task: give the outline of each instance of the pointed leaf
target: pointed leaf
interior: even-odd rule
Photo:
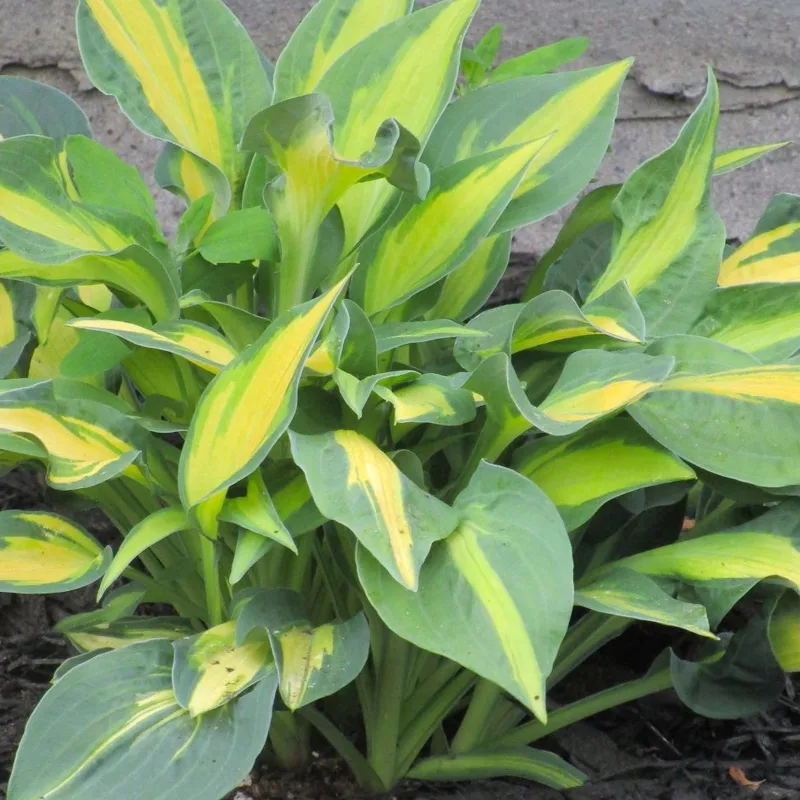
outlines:
[[[87,117],[78,105],[69,97],[61,91],[42,82],[21,77],[3,75],[0,79],[0,136],[7,138],[32,134],[61,139],[73,134],[91,137],[92,133]]]
[[[771,144],[729,149],[725,151],[717,153],[714,161],[713,174],[716,177],[727,173],[745,166],[755,161],[765,155],[792,143],[787,141]]]
[[[396,390],[392,390],[381,386],[376,386],[376,392],[390,403],[394,408],[393,419],[395,425],[407,423],[427,423],[444,426],[460,426],[472,421],[476,415],[476,405],[472,392],[462,388],[449,378],[434,374],[422,375],[419,379]]]
[[[589,40],[584,37],[573,37],[564,39],[536,49],[501,63],[492,71],[489,79],[489,83],[497,83],[515,78],[549,73],[569,62],[577,58],[584,53],[589,44]]]
[[[60,630],[73,646],[80,651],[87,652],[122,648],[141,641],[157,639],[172,640],[182,639],[195,633],[196,628],[192,625],[190,620],[172,616],[162,617],[141,616],[119,617],[109,622],[74,624],[70,626],[62,626]]]

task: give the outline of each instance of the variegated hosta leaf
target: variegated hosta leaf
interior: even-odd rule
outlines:
[[[187,709],[193,718],[226,704],[250,687],[268,677],[275,669],[269,641],[266,635],[257,631],[237,643],[236,622],[231,620],[194,636],[173,641],[174,659],[172,670],[172,683],[176,698],[181,707]]]
[[[765,283],[718,288],[711,295],[702,317],[692,330],[692,334],[710,338],[753,355],[763,362],[779,361],[794,356],[800,349],[800,287],[790,284]]]
[[[460,321],[474,315],[487,301],[499,282],[508,265],[511,249],[512,231],[486,237],[465,262],[448,274],[442,283],[436,304],[425,316],[429,319],[446,318]]]
[[[375,334],[377,341],[377,353],[384,353],[411,344],[416,344],[465,336],[480,336],[481,332],[447,319],[433,319],[426,321],[395,323],[389,323],[375,326]]]
[[[315,503],[325,516],[346,526],[398,582],[412,591],[416,591],[420,569],[434,542],[447,536],[456,526],[458,517],[451,508],[413,483],[398,468],[372,441],[354,431],[341,430],[312,437],[290,432],[294,460],[305,474]]]
[[[433,374],[429,374],[395,390],[378,385],[375,391],[393,406],[393,420],[396,425],[411,423],[418,424],[427,423],[444,426],[459,426],[470,422],[476,417],[476,404],[472,392],[463,388],[450,377]]]
[[[220,327],[233,346],[238,350],[242,350],[257,340],[264,332],[269,324],[269,320],[228,303],[216,301],[201,291],[195,291],[181,297],[181,308],[187,310],[188,315],[193,313],[190,309],[201,309],[209,315]]]
[[[695,472],[679,459],[648,436],[631,419],[619,417],[596,424],[568,437],[548,436],[534,440],[514,454],[514,467],[541,488],[557,506],[569,530],[574,530],[590,519],[599,508],[611,499],[645,487],[695,479]]]
[[[605,66],[585,70],[521,78],[484,87],[459,99],[450,106],[437,125],[425,154],[425,160],[433,171],[477,154],[547,137],[544,145],[533,158],[509,205],[495,226],[497,231],[511,230],[549,215],[569,202],[591,179],[605,154],[610,140],[620,89],[632,61],[626,60]]]
[[[295,30],[275,66],[275,102],[313,92],[326,72],[342,55],[379,28],[405,16],[411,10],[412,0],[387,0],[377,4],[369,0],[320,0],[311,10]]]
[[[482,360],[496,352],[517,353],[537,348],[560,351],[566,348],[585,344],[586,337],[605,337],[622,342],[642,343],[645,336],[645,325],[642,313],[624,283],[619,283],[604,295],[580,308],[568,293],[558,290],[551,290],[537,296],[523,305],[502,306],[479,314],[469,324],[469,329],[488,330],[482,338],[458,339],[454,355],[465,369],[475,369]]]
[[[111,552],[109,548],[104,548],[80,526],[58,515],[36,511],[2,511],[0,515],[0,591],[22,594],[44,594],[77,589],[97,581],[102,575],[110,560]]]
[[[0,379],[13,370],[30,338],[30,320],[35,293],[31,286],[15,281],[0,281]]]
[[[139,555],[159,542],[177,532],[189,529],[191,525],[184,510],[178,507],[166,507],[158,510],[148,516],[129,531],[104,576],[98,590],[98,599],[102,596],[112,584]]]
[[[334,322],[330,327],[326,336],[320,343],[306,362],[306,367],[318,375],[331,375],[343,371],[355,380],[359,377],[373,376],[378,370],[378,354],[376,334],[372,324],[360,306],[350,300],[346,299],[339,305]]]
[[[118,588],[107,593],[103,599],[101,607],[93,610],[69,616],[58,621],[53,629],[58,632],[81,631],[99,625],[106,625],[124,617],[132,615],[147,596],[147,590],[140,584],[128,582]]]
[[[773,652],[782,669],[786,672],[800,672],[800,598],[796,592],[791,590],[786,590],[781,594],[769,619],[768,634]]]
[[[575,604],[599,613],[645,621],[680,628],[708,638],[715,638],[711,632],[705,608],[701,605],[678,600],[668,593],[653,579],[644,574],[625,567],[613,567],[608,571],[576,587]]]
[[[718,475],[758,486],[779,487],[800,483],[800,464],[796,456],[800,442],[800,363],[763,365],[751,356],[712,340],[688,337],[661,340],[649,348],[650,352],[675,355],[679,359],[674,373],[648,396],[631,406],[628,412],[653,438],[688,462]]]
[[[800,195],[778,194],[773,198],[750,239],[723,261],[719,276],[719,285],[725,287],[763,283],[794,283],[800,281]]]
[[[654,357],[636,353],[613,353],[596,350],[584,350],[570,355],[554,388],[537,408],[529,401],[507,355],[500,352],[483,361],[464,386],[485,399],[487,418],[476,453],[488,459],[496,459],[510,443],[533,427],[551,435],[562,436],[574,433],[592,422],[626,407],[657,387],[671,371],[674,361],[672,357]]]
[[[719,176],[748,165],[767,154],[790,144],[789,141],[771,144],[729,149],[718,153],[715,158],[713,168],[713,176]]]
[[[291,99],[265,109],[250,121],[242,141],[242,148],[265,154],[281,173],[266,189],[265,198],[275,220],[281,247],[277,310],[282,311],[303,300],[327,274],[312,275],[317,244],[317,233],[326,217],[348,189],[368,178],[382,176],[395,185],[423,197],[429,186],[428,169],[417,162],[421,144],[393,119],[381,121],[375,128],[375,137],[371,147],[356,159],[346,160],[338,155],[333,146],[333,110],[327,97],[318,93]],[[335,265],[335,260],[327,266],[329,272]]]
[[[322,77],[316,90],[330,97],[336,119],[334,143],[342,158],[357,159],[372,146],[375,131],[386,119],[395,119],[424,146],[433,127],[452,96],[457,76],[461,43],[479,0],[444,0],[383,26],[349,49]],[[345,237],[344,253],[351,251],[376,222],[383,217],[396,193],[386,182],[376,181],[352,187],[339,203],[344,223]]]
[[[152,327],[147,327],[120,320],[92,318],[78,318],[69,323],[71,327],[83,330],[107,333],[144,348],[160,350],[180,356],[210,372],[217,373],[231,362],[238,355],[237,351],[226,338],[213,329],[200,323],[186,320],[178,320],[159,323]]]
[[[48,383],[24,386],[20,388],[3,386],[0,382],[0,431],[25,434],[35,438],[48,451],[48,484],[59,489],[73,489],[97,485],[122,473],[143,480],[138,466],[133,463],[145,447],[145,432],[119,411],[101,403],[82,400],[55,400]]]
[[[91,137],[91,130],[87,117],[79,106],[67,95],[55,88],[38,81],[16,76],[1,76],[0,81],[0,135],[5,139],[13,137],[33,134],[59,139],[75,134]]]
[[[237,642],[245,641],[254,629],[265,629],[269,636],[280,679],[279,690],[284,703],[292,711],[335,693],[355,679],[362,670],[369,656],[370,634],[366,618],[362,612],[346,621],[314,626],[307,618],[302,598],[299,594],[285,589],[257,590],[245,595],[237,605]]]
[[[223,708],[194,719],[178,704],[171,687],[172,648],[167,640],[154,640],[136,644],[96,656],[68,670],[48,692],[32,714],[20,746],[8,788],[8,800],[73,800],[78,797],[123,797],[127,800],[169,800],[178,792],[195,800],[217,800],[235,787],[246,775],[264,746],[271,719],[278,676],[269,676],[250,692]]]
[[[546,720],[545,683],[570,619],[573,598],[571,545],[556,509],[538,488],[519,473],[482,462],[468,486],[457,498],[454,507],[461,521],[457,529],[443,541],[435,544],[421,571],[418,592],[411,592],[393,579],[362,545],[357,554],[359,576],[368,598],[386,624],[400,636],[422,648],[448,657],[502,687],[526,706],[542,721]]]
[[[515,78],[549,73],[581,56],[586,50],[589,45],[589,39],[580,36],[567,38],[539,47],[503,62],[491,71],[488,82],[496,83]]]
[[[380,389],[406,383],[419,377],[419,373],[412,370],[399,370],[375,374],[360,380],[346,371],[337,369],[334,373],[334,380],[344,401],[356,416],[360,419],[366,404],[373,392],[378,393]]]
[[[114,95],[125,113],[145,132],[177,145],[225,174],[235,197],[244,179],[249,158],[237,148],[248,119],[271,102],[271,89],[258,52],[242,26],[221,0],[130,0],[123,8],[110,0],[81,0],[78,10],[78,33],[83,63],[93,83],[105,94]],[[182,186],[192,201],[216,190],[204,166],[191,158],[182,160],[181,171],[187,173]]]
[[[344,287],[344,280],[319,298],[295,308],[275,320],[257,341],[229,364],[209,385],[198,404],[181,455],[179,481],[182,501],[187,509],[192,508],[227,489],[230,485],[254,471],[289,424],[296,410],[298,382],[306,359],[334,303]]]
[[[445,168],[434,175],[431,189],[424,201],[419,202],[407,195],[402,199],[385,226],[367,240],[357,253],[361,266],[354,279],[353,293],[369,315],[391,308],[443,278],[467,259],[489,232],[508,203],[534,155],[542,148],[543,139],[467,159]]]
[[[747,579],[756,581],[778,578],[791,584],[796,591],[800,590],[800,530],[798,526],[799,502],[791,500],[771,509],[755,519],[725,531],[696,537],[634,555],[615,562],[613,566],[625,567],[651,576],[674,579],[690,584],[698,583],[707,589],[713,588],[713,583]]]
[[[162,617],[133,616],[119,618],[109,622],[99,622],[92,624],[82,624],[62,625],[57,628],[79,651],[88,653],[100,650],[118,649],[139,642],[152,639],[177,640],[193,635],[196,630],[192,625],[190,620],[172,616]]]
[[[719,92],[713,73],[709,71],[708,88],[704,98],[669,149],[642,165],[629,177],[613,204],[617,230],[611,261],[589,295],[589,301],[597,298],[624,279],[643,312],[649,336],[684,332],[696,321],[716,281],[725,240],[724,224],[710,205],[709,191],[719,113]]]

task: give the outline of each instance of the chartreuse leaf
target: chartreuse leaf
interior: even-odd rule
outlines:
[[[302,597],[297,593],[284,589],[256,590],[244,596],[238,604],[236,637],[238,642],[245,641],[254,629],[264,629],[268,632],[280,679],[279,690],[284,703],[292,711],[335,693],[355,679],[362,670],[368,658],[370,638],[366,617],[361,612],[347,621],[315,626],[308,620]]]
[[[110,550],[104,548],[80,526],[58,515],[35,511],[2,511],[0,515],[0,591],[22,594],[42,594],[68,591],[91,584],[100,578],[110,560]]]
[[[148,516],[129,531],[104,576],[98,589],[98,599],[104,594],[111,585],[140,554],[154,545],[177,532],[188,529],[191,525],[184,510],[178,507],[167,507],[154,512]]]
[[[533,50],[506,61],[497,66],[491,73],[489,77],[489,83],[497,83],[519,77],[546,74],[575,59],[584,53],[589,44],[589,40],[585,37],[570,37]]]
[[[167,800],[177,793],[201,800],[217,800],[242,781],[266,742],[278,677],[270,675],[251,692],[214,711],[194,719],[178,704],[171,687],[172,648],[166,640],[153,640],[101,654],[73,667],[52,686],[30,717],[8,787],[8,800],[72,800],[77,797],[124,797],[128,800]]]
[[[341,430],[331,433],[307,437],[290,431],[293,459],[304,472],[316,505],[326,517],[347,526],[398,583],[414,592],[417,588],[420,569],[433,543],[445,537],[456,527],[458,516],[451,508],[413,483],[398,468],[372,441],[354,431]]]
[[[526,77],[483,87],[459,99],[450,106],[437,125],[425,154],[425,161],[433,171],[475,155],[547,137],[544,144],[531,161],[524,178],[515,190],[514,198],[496,224],[495,231],[508,231],[547,216],[570,201],[591,179],[606,151],[610,140],[620,88],[632,61],[626,60],[602,67],[558,74]]]
[[[316,90],[330,97],[336,119],[334,141],[337,153],[346,159],[357,159],[372,146],[375,132],[386,119],[395,119],[424,146],[434,125],[451,98],[457,77],[460,47],[466,30],[478,4],[478,0],[444,0],[383,26],[352,47],[325,73]],[[384,216],[395,194],[394,190],[383,181],[375,181],[352,187],[339,202],[345,233],[344,253],[351,251],[377,221]]]
[[[713,166],[713,176],[719,176],[748,165],[765,155],[792,143],[788,141],[771,144],[729,149],[725,151],[717,153]]]
[[[549,436],[534,440],[515,453],[514,466],[544,491],[557,506],[569,530],[574,530],[591,518],[602,505],[612,499],[644,487],[695,479],[695,472],[669,451],[654,441],[629,418],[619,417],[598,423],[568,437]]]
[[[304,363],[333,304],[345,286],[343,280],[321,297],[290,310],[275,320],[255,343],[236,358],[211,382],[198,403],[181,455],[179,478],[181,498],[188,510],[228,488],[233,483],[251,473],[263,460],[275,442],[288,426],[296,408],[298,383]]]
[[[497,352],[514,354],[537,348],[561,350],[574,344],[572,340],[600,336],[630,343],[642,343],[645,336],[645,323],[641,312],[624,283],[619,283],[600,298],[581,309],[570,295],[560,290],[551,290],[538,295],[523,305],[507,305],[481,313],[468,324],[470,329],[487,331],[481,338],[461,338],[456,342],[455,355],[461,365],[472,370],[484,359]]]
[[[58,626],[58,630],[79,650],[87,653],[102,650],[117,649],[128,646],[134,643],[153,639],[178,640],[194,634],[196,630],[188,619],[172,616],[161,617],[139,616],[119,617],[109,622],[79,623]]]
[[[48,452],[48,484],[59,489],[73,489],[94,486],[122,473],[142,479],[140,469],[133,463],[142,450],[142,431],[119,411],[103,404],[77,400],[54,401],[47,383],[24,388],[4,390],[0,383],[0,431],[25,434],[35,438]]]
[[[196,290],[185,295],[181,299],[181,308],[186,309],[201,308],[211,316],[219,325],[226,336],[237,350],[241,350],[250,345],[262,335],[269,324],[269,320],[233,305],[213,300],[202,291]]]
[[[409,195],[403,198],[384,228],[368,239],[358,252],[361,266],[354,280],[353,292],[369,315],[391,308],[444,277],[463,262],[489,232],[502,211],[506,206],[532,158],[544,143],[540,140],[474,157],[445,168],[435,175],[431,189],[424,201],[419,202]]]
[[[794,283],[800,281],[800,209],[797,196],[783,194],[774,198],[752,237],[723,261],[719,275],[719,285],[725,287],[769,282],[776,283]]]
[[[172,683],[177,701],[193,718],[226,704],[251,686],[267,677],[275,668],[268,638],[262,633],[257,632],[237,643],[236,622],[231,620],[194,636],[173,641],[174,661],[172,669]]]
[[[109,0],[81,0],[77,16],[78,35],[83,63],[94,85],[106,94],[114,95],[124,111],[140,129],[155,137],[171,142],[221,171],[236,195],[244,179],[249,158],[237,148],[247,120],[271,102],[271,89],[258,51],[242,26],[221,0],[132,0],[123,9]],[[213,192],[215,188],[198,160],[192,158],[181,169],[191,173],[182,184],[192,201]]]
[[[504,688],[542,720],[546,720],[545,683],[572,612],[572,558],[569,540],[556,508],[539,489],[526,478],[510,470],[483,462],[453,505],[461,524],[444,541],[436,543],[422,568],[416,593],[402,586],[360,545],[357,556],[359,578],[372,605],[392,631],[416,645],[451,659]]]
[[[373,146],[353,160],[346,160],[334,150],[332,130],[333,110],[327,97],[319,93],[287,100],[264,110],[251,119],[242,141],[242,148],[265,154],[281,171],[281,175],[267,186],[265,198],[274,218],[281,244],[281,269],[278,278],[278,309],[283,310],[304,299],[323,276],[312,275],[318,230],[337,202],[349,188],[369,177],[385,176],[392,183],[422,196],[427,191],[429,179],[427,169],[418,163],[420,143],[392,118],[376,125]]]
[[[768,629],[769,640],[774,654],[782,669],[786,672],[800,672],[800,598],[795,591],[787,590],[781,593],[769,618]]]
[[[512,777],[535,782],[557,789],[566,789],[578,787],[584,784],[587,778],[585,774],[554,753],[527,747],[494,749],[487,752],[471,752],[462,754],[430,757],[418,762],[408,773],[409,778],[425,781],[465,781]]]
[[[472,392],[461,387],[451,377],[429,374],[394,390],[379,385],[374,390],[394,407],[393,419],[395,424],[416,423],[428,423],[445,426],[460,426],[472,421],[476,415],[476,403]]]
[[[315,5],[295,30],[275,65],[275,102],[313,92],[324,74],[342,55],[379,28],[405,16],[411,10],[412,0],[388,0],[377,4],[369,0],[323,0]]]
[[[71,321],[70,326],[81,330],[102,332],[117,336],[133,344],[146,348],[160,350],[180,356],[210,372],[217,373],[231,362],[237,355],[237,351],[226,338],[213,329],[200,323],[187,320],[177,320],[158,323],[151,328],[120,320],[93,318],[79,318]]]
[[[34,291],[30,286],[14,281],[0,281],[0,377],[4,377],[14,368],[30,338],[30,319],[34,298]]]
[[[678,365],[674,373],[648,396],[631,406],[628,411],[650,435],[681,458],[712,473],[757,486],[778,487],[800,483],[800,467],[796,455],[800,440],[800,363],[763,365],[751,356],[711,340],[689,337],[674,337],[651,346],[651,352],[678,354]]]
[[[498,457],[512,441],[533,427],[551,435],[562,436],[574,433],[594,421],[614,413],[634,402],[658,386],[671,371],[674,360],[670,357],[654,357],[636,353],[612,353],[596,350],[584,350],[570,355],[554,388],[537,408],[529,401],[507,355],[498,352],[483,361],[464,386],[482,396],[486,405],[487,417],[476,452],[480,456],[493,459]]]
[[[651,622],[668,626],[677,627],[708,638],[716,638],[710,631],[706,610],[702,605],[689,603],[676,599],[665,591],[656,581],[644,574],[625,567],[615,567],[597,577],[576,587],[575,604],[599,613]]]
[[[682,129],[676,142],[662,153],[639,167],[629,178],[612,203],[618,226],[611,261],[589,295],[589,301],[598,298],[620,281],[625,281],[642,309],[650,336],[685,332],[699,316],[709,293],[715,284],[725,240],[724,224],[710,205],[710,183],[719,113],[719,92],[713,73],[709,69],[708,88],[702,101]]]
[[[231,263],[260,260],[276,260],[279,248],[271,216],[265,208],[254,207],[230,212],[210,225],[198,242],[198,250],[207,261],[213,264]]]
[[[483,305],[497,286],[508,265],[513,233],[509,231],[504,233],[487,237],[478,246],[465,262],[449,273],[442,283],[440,292],[435,305],[425,316],[429,319],[446,318],[456,320],[463,320],[475,314]]]
[[[766,362],[783,360],[795,355],[800,348],[800,287],[794,285],[767,283],[718,288],[711,294],[702,317],[692,330],[692,334],[713,339],[756,356],[760,360]]]
[[[296,554],[297,548],[292,536],[277,510],[267,490],[260,472],[256,470],[248,479],[246,496],[227,499],[220,514],[220,519],[237,525],[242,528],[279,543]]]
[[[32,134],[61,139],[73,134],[91,137],[92,133],[87,117],[79,106],[69,97],[58,89],[37,81],[15,76],[1,76],[0,81],[0,134],[4,139]]]

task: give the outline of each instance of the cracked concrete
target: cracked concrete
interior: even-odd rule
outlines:
[[[639,163],[668,146],[704,89],[706,63],[713,65],[721,84],[720,148],[800,138],[800,3],[793,0],[518,0],[483,0],[470,36],[473,40],[495,22],[506,23],[504,58],[567,36],[587,35],[593,44],[576,66],[603,63],[632,55],[637,59],[624,90],[611,151],[597,175],[601,182],[621,181]],[[0,73],[21,74],[55,85],[73,95],[88,113],[98,139],[136,165],[150,178],[159,145],[133,128],[109,99],[92,90],[81,68],[74,31],[74,0],[0,0]],[[793,144],[740,171],[715,180],[716,205],[728,225],[728,236],[742,238],[748,233],[771,195],[779,191],[800,192],[799,146]],[[227,0],[260,46],[273,60],[313,0]],[[566,210],[519,233],[515,249],[536,254],[550,245],[565,215]],[[172,229],[179,209],[172,197],[158,191],[158,203],[167,229]],[[418,0],[418,5],[429,5],[432,0]]]

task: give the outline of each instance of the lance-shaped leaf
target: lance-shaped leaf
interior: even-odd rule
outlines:
[[[358,539],[389,572],[395,580],[412,591],[416,591],[420,569],[434,542],[447,536],[456,526],[458,517],[451,508],[419,487],[405,476],[389,457],[367,438],[353,431],[341,430],[332,433],[306,437],[290,431],[293,458],[305,474],[314,500],[323,515],[348,527]]]
[[[461,42],[478,4],[477,0],[444,0],[386,25],[349,49],[324,75],[316,90],[329,96],[336,116],[335,139],[336,150],[343,158],[357,159],[372,146],[372,136],[384,120],[394,118],[424,146],[433,127],[452,96],[457,76]],[[376,222],[384,216],[396,193],[386,183],[379,181],[353,187],[339,203],[345,230],[344,252],[352,250]]]
[[[773,198],[752,237],[723,261],[719,274],[719,284],[724,287],[768,282],[781,283],[792,283],[800,281],[800,196],[780,193]]]
[[[631,175],[612,204],[617,222],[616,239],[610,263],[589,294],[589,300],[598,298],[620,281],[626,281],[643,312],[650,336],[685,332],[699,316],[709,293],[715,285],[725,238],[724,224],[710,205],[710,183],[719,113],[719,92],[713,73],[709,71],[708,88],[702,101],[682,129],[675,143],[664,152],[642,165]]]
[[[653,438],[688,462],[718,475],[758,486],[779,487],[800,483],[800,468],[796,456],[800,440],[800,363],[763,365],[743,352],[710,340],[690,337],[663,340],[649,349],[653,352],[670,353],[679,356],[675,373],[652,393],[629,408],[629,413]]]
[[[100,624],[107,624],[134,613],[147,595],[147,590],[141,584],[127,583],[106,594],[100,608],[66,617],[58,621],[53,629],[58,632],[64,632],[72,630],[81,630]]]
[[[473,369],[485,358],[497,352],[513,354],[539,348],[558,351],[574,345],[573,339],[584,340],[588,337],[606,337],[627,343],[641,343],[645,336],[645,324],[641,311],[623,282],[619,283],[596,301],[586,304],[582,310],[570,295],[560,290],[551,290],[537,296],[524,305],[504,306],[484,312],[473,319],[467,327],[477,330],[486,329],[487,333],[482,338],[461,338],[456,342],[455,357],[464,368]],[[587,343],[581,340],[577,346]]]
[[[375,391],[392,405],[394,424],[413,423],[417,424],[426,423],[445,426],[459,426],[470,422],[476,417],[476,403],[472,392],[461,387],[458,382],[449,377],[434,374],[423,375],[413,382],[394,390],[378,385]]]
[[[108,565],[111,554],[110,549],[105,549],[81,527],[59,515],[35,511],[2,511],[0,515],[0,591],[22,594],[43,594],[73,590],[91,584],[100,578]]]
[[[715,157],[713,168],[713,176],[719,176],[748,165],[767,154],[790,144],[791,142],[785,141],[771,144],[729,149],[718,153]]]
[[[172,685],[178,703],[189,712],[193,718],[224,705],[256,683],[268,677],[275,668],[268,637],[257,632],[237,643],[236,622],[231,620],[194,636],[173,641],[174,659],[172,670]]]
[[[77,17],[78,35],[83,63],[94,85],[106,94],[114,95],[134,124],[151,135],[176,144],[221,171],[236,194],[245,177],[248,157],[236,149],[248,119],[271,102],[271,88],[258,51],[242,26],[221,0],[166,0],[132,0],[123,9],[110,0],[81,0]],[[191,183],[184,184],[193,200],[211,193],[215,188],[199,174],[195,176],[199,188],[191,192]]]
[[[416,645],[451,659],[504,688],[542,720],[546,720],[545,683],[567,626],[572,608],[572,558],[569,539],[556,509],[543,493],[526,478],[510,470],[482,462],[468,486],[457,498],[454,507],[461,519],[458,529],[443,541],[435,544],[421,572],[418,592],[412,592],[398,584],[362,546],[357,555],[359,578],[372,604],[392,631]]]
[[[569,202],[592,178],[608,148],[617,107],[619,91],[632,61],[626,60],[601,67],[558,74],[526,77],[487,86],[468,94],[451,105],[437,125],[425,154],[425,160],[433,171],[477,154],[547,137],[544,145],[532,160],[508,207],[497,223],[496,231],[511,230],[549,215]]]
[[[234,524],[258,535],[279,543],[296,554],[297,548],[292,536],[277,509],[264,483],[260,471],[256,470],[248,479],[246,496],[227,499],[220,515],[220,519]],[[283,507],[288,510],[286,500]]]
[[[30,339],[30,319],[35,294],[33,288],[20,282],[0,280],[0,378],[5,377],[16,365],[25,347]]]
[[[362,670],[369,655],[370,633],[366,618],[362,612],[346,621],[315,626],[308,620],[302,597],[296,593],[285,589],[256,590],[242,597],[238,604],[236,636],[238,642],[245,641],[254,629],[264,629],[268,633],[280,678],[279,690],[284,703],[292,711],[335,693],[355,679]]]
[[[162,617],[132,616],[118,618],[108,622],[80,623],[59,626],[58,630],[80,651],[87,653],[102,650],[119,649],[141,641],[159,639],[174,641],[193,635],[196,631],[190,620],[172,616]]]
[[[715,638],[709,629],[709,624],[705,608],[701,605],[686,602],[675,598],[664,590],[656,581],[644,574],[626,567],[612,567],[609,571],[576,587],[575,604],[599,613],[677,627],[707,638]]]
[[[429,319],[446,318],[460,321],[474,315],[486,302],[498,284],[508,265],[511,249],[512,231],[485,238],[466,261],[447,275],[443,282],[435,306],[425,315]]]
[[[476,452],[477,456],[495,459],[518,437],[533,427],[551,435],[564,436],[577,431],[596,420],[614,413],[634,402],[658,386],[671,371],[674,361],[672,357],[653,357],[636,353],[613,353],[595,350],[584,350],[570,355],[554,388],[537,408],[529,401],[507,355],[498,353],[484,360],[464,386],[482,396],[486,405],[487,417]]]
[[[195,719],[178,705],[171,687],[172,649],[168,641],[154,640],[100,654],[74,667],[58,680],[34,711],[24,734],[8,788],[9,800],[70,800],[77,797],[119,796],[131,800],[167,800],[178,791],[198,800],[217,800],[235,787],[248,772],[266,742],[277,684],[276,675],[264,680],[254,690],[223,708]],[[65,725],[72,733],[64,736]]]
[[[357,183],[370,177],[384,176],[393,184],[422,196],[427,191],[429,180],[427,169],[417,162],[420,146],[416,138],[392,119],[381,121],[375,128],[376,133],[371,148],[353,160],[346,160],[335,152],[332,133],[333,110],[327,97],[318,93],[288,100],[263,110],[248,125],[242,143],[244,149],[265,154],[282,172],[266,189],[265,198],[274,218],[281,244],[281,269],[278,278],[278,308],[282,310],[303,299],[325,275],[311,275],[317,243],[317,232],[325,219],[346,191]]]
[[[187,508],[192,508],[254,471],[289,424],[296,408],[298,383],[304,363],[333,304],[344,287],[343,280],[318,299],[294,308],[274,321],[257,341],[229,364],[209,385],[198,404],[181,454],[179,481],[182,501]]]
[[[590,519],[601,506],[612,499],[644,487],[695,479],[695,474],[691,468],[648,436],[629,418],[615,418],[592,426],[568,437],[550,436],[534,440],[515,453],[514,466],[544,491],[557,506],[569,530],[574,530]]]
[[[800,348],[800,286],[769,283],[718,288],[711,295],[702,317],[692,330],[691,334],[707,337],[754,355],[763,362],[780,361],[795,355]]]
[[[293,33],[275,66],[275,102],[313,92],[326,72],[342,55],[379,28],[405,16],[411,10],[412,0],[388,0],[377,4],[369,0],[323,0],[315,4]]]
[[[403,346],[464,336],[480,336],[482,332],[471,329],[448,319],[433,319],[429,321],[394,323],[389,323],[375,326],[375,334],[377,341],[377,353],[384,353]]]
[[[180,356],[210,372],[217,373],[231,362],[237,355],[237,351],[226,338],[213,329],[200,323],[186,320],[178,320],[159,323],[151,328],[121,320],[92,318],[79,318],[69,322],[70,326],[82,330],[101,332],[111,334],[131,343],[149,349],[160,350]]]
[[[0,134],[4,139],[31,134],[61,139],[73,134],[91,137],[92,133],[87,117],[78,105],[69,97],[59,90],[37,81],[15,76],[1,76],[0,81]]]
[[[201,310],[209,315],[219,326],[236,349],[241,350],[255,342],[264,332],[269,324],[269,320],[230,304],[214,300],[200,290],[195,290],[181,297],[181,306],[185,311],[190,309]],[[188,310],[188,314],[195,313]]]
[[[93,486],[125,472],[131,476],[141,478],[141,471],[133,463],[145,447],[144,431],[116,409],[99,403],[77,400],[55,401],[47,384],[7,389],[0,383],[0,430],[34,437],[48,452],[47,482],[57,489],[73,489]]]
[[[542,145],[542,139],[465,160],[443,169],[434,176],[431,189],[424,201],[418,202],[409,196],[403,198],[385,226],[366,241],[359,251],[360,268],[354,280],[353,293],[368,314],[373,315],[400,303],[443,278],[467,259],[489,232],[502,211],[506,206],[532,158]]]
[[[800,672],[800,598],[795,591],[787,590],[781,593],[769,618],[768,633],[771,646],[776,659],[785,672]]]
[[[489,77],[489,83],[496,83],[515,78],[533,75],[542,75],[553,71],[583,54],[589,45],[589,40],[585,37],[571,37],[535,49],[516,57],[507,60],[498,65],[491,73]]]
[[[175,533],[187,529],[191,526],[184,509],[175,507],[168,507],[159,510],[151,514],[131,529],[122,543],[102,580],[98,590],[98,599],[105,593],[110,586],[139,555],[154,545]]]

